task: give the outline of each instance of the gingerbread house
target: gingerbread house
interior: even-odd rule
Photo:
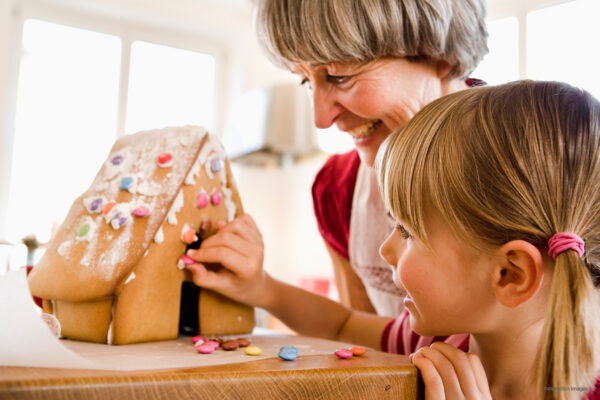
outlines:
[[[61,336],[72,339],[113,344],[120,344],[173,339],[180,333],[212,335],[238,334],[251,332],[254,326],[254,313],[252,308],[239,304],[208,290],[198,288],[191,283],[191,275],[184,265],[190,261],[184,255],[188,247],[198,247],[202,240],[242,213],[242,205],[231,174],[230,166],[220,142],[203,128],[188,126],[141,132],[121,138],[115,144],[89,189],[74,202],[65,219],[29,276],[29,284],[32,294],[43,299],[43,311],[54,315],[60,323]]]

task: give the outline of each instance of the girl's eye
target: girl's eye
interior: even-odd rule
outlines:
[[[300,83],[301,86],[307,84],[305,83],[309,83],[309,82],[308,78],[303,78]]]
[[[410,233],[400,224],[396,224],[396,229],[404,239],[408,240],[409,239],[412,237]]]

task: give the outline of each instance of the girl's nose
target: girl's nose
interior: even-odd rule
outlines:
[[[393,241],[393,236],[396,231],[392,231],[385,240],[380,247],[379,252],[385,261],[391,266],[396,266],[397,262],[396,252],[392,243]]]

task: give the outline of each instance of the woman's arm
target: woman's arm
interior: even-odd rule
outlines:
[[[375,314],[375,310],[366,292],[364,285],[352,268],[350,262],[335,251],[327,243],[325,244],[331,258],[335,281],[341,303],[354,310]]]
[[[212,289],[240,302],[265,309],[271,313],[292,329],[303,335],[339,340],[380,349],[381,333],[390,319],[368,314],[354,312],[343,305],[326,298],[274,279],[262,269],[264,250],[261,234],[250,216],[246,214],[238,218],[224,227],[216,234],[206,239],[198,250],[189,250],[187,255],[199,263],[188,266],[192,273],[194,282],[199,286]],[[215,271],[207,269],[202,263],[221,263],[225,268]]]

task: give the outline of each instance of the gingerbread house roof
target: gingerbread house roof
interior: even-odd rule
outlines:
[[[87,191],[74,202],[64,221],[49,244],[44,255],[31,273],[29,282],[32,293],[42,298],[81,301],[109,296],[144,255],[151,241],[160,241],[163,221],[176,221],[178,211],[182,206],[181,185],[194,183],[199,174],[220,175],[224,188],[224,201],[228,202],[229,220],[234,219],[235,209],[230,192],[225,188],[228,177],[224,168],[209,169],[211,162],[223,162],[225,155],[220,143],[203,128],[190,126],[181,128],[168,128],[142,132],[119,139],[111,149],[110,154]]]

